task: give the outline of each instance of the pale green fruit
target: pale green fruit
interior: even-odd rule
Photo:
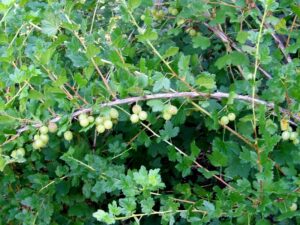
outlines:
[[[146,16],[145,15],[141,15],[140,19],[143,20],[145,20]]]
[[[283,140],[286,140],[284,141],[289,140],[290,136],[291,136],[291,132],[287,131],[282,132],[282,136],[281,134]]]
[[[112,119],[118,119],[119,115],[119,113],[115,108],[111,108],[109,114]]]
[[[96,126],[96,129],[98,133],[104,133],[105,129],[104,125],[100,124]]]
[[[180,19],[177,21],[177,25],[180,26],[185,23],[185,19]]]
[[[95,119],[94,118],[93,116],[89,116],[88,119],[89,123],[93,123]]]
[[[38,139],[39,140],[35,140],[35,142],[34,142],[36,147],[38,148],[36,149],[39,149],[43,147],[44,147],[44,142],[42,140]]]
[[[23,157],[25,154],[25,149],[24,148],[20,148],[16,150],[17,154]]]
[[[197,33],[195,29],[190,29],[189,32],[190,37],[191,36],[195,36]]]
[[[297,139],[298,135],[298,133],[296,132],[291,132],[290,135],[290,140],[294,140],[293,141]]]
[[[228,118],[230,121],[234,121],[236,119],[236,115],[234,113],[230,113],[228,114]]]
[[[36,140],[40,139],[40,135],[36,134],[35,136],[34,134],[34,140]]]
[[[64,136],[65,140],[70,141],[73,139],[73,135],[71,131],[66,131],[64,134]]]
[[[137,115],[142,111],[142,109],[140,105],[134,105],[132,108],[132,112]]]
[[[80,114],[78,117],[79,120],[87,119],[88,118],[87,114],[83,113],[84,114]]]
[[[139,121],[139,116],[136,114],[132,114],[130,117],[131,122],[134,123],[138,123]]]
[[[87,127],[89,125],[89,121],[88,118],[83,118],[85,119],[80,119],[79,122],[82,127]]]
[[[44,126],[42,126],[42,128],[41,126],[39,130],[41,134],[47,134],[48,132],[48,127]]]
[[[40,140],[45,144],[47,144],[49,140],[49,136],[46,134],[41,134],[40,136]]]
[[[163,118],[166,120],[170,120],[172,116],[170,113],[166,112],[163,113]]]
[[[299,143],[299,139],[295,139],[294,141],[293,139],[293,144],[296,145],[300,144]]]
[[[297,209],[297,204],[296,203],[292,203],[292,205],[288,208],[292,211],[296,211]]]
[[[35,142],[34,141],[32,145],[33,149],[37,150],[38,148]]]
[[[167,112],[172,115],[176,115],[178,111],[177,107],[173,105],[169,105],[167,108]]]
[[[106,130],[107,129],[108,130],[112,128],[113,126],[113,124],[111,120],[105,120],[103,124]]]
[[[17,158],[17,151],[15,150],[13,151],[12,151],[10,156],[13,158]]]
[[[229,118],[226,116],[222,116],[220,122],[221,126],[222,124],[223,126],[228,124],[229,122]]]
[[[142,121],[146,120],[148,115],[147,112],[143,111],[141,111],[138,115],[140,120]]]
[[[58,128],[57,124],[52,122],[49,122],[48,127],[48,129],[50,133],[54,133],[57,132]]]
[[[104,120],[104,118],[99,116],[98,118],[97,116],[95,122],[96,124],[97,125],[103,124]]]

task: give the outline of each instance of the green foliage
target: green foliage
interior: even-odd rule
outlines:
[[[299,55],[300,43],[299,22],[300,12],[299,1],[282,0],[240,1],[172,0],[168,1],[132,0],[64,0],[60,1],[2,0],[0,4],[0,209],[0,224],[46,225],[147,224],[207,224],[211,225],[244,224],[300,224],[299,197],[299,160],[300,84]]]

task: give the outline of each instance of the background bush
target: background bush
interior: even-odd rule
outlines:
[[[287,0],[236,1],[178,0],[174,1],[124,0],[87,0],[73,1],[1,0],[0,5],[0,127],[0,224],[68,224],[76,225],[109,224],[258,224],[299,224],[298,198],[299,194],[299,147],[298,132],[300,91],[299,58],[300,37],[299,32],[300,1]],[[132,117],[131,109],[136,103],[147,113]],[[112,122],[100,123],[100,117]]]

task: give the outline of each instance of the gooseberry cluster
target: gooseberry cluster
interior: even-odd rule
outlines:
[[[46,126],[41,126],[39,129],[39,134],[34,135],[34,141],[32,145],[34,149],[40,149],[46,147],[47,144],[49,140],[49,134],[48,136],[49,128]]]
[[[284,141],[288,141],[288,140],[292,141],[295,145],[298,144],[299,144],[298,134],[295,130],[294,132],[292,128],[289,124],[288,120],[284,118],[280,121],[281,131],[282,131],[281,136]]]
[[[112,129],[113,125],[113,123],[117,121],[119,117],[119,113],[116,109],[112,108],[111,108],[109,112],[109,115],[105,116],[98,116],[95,121],[96,127],[97,132],[99,133],[103,133],[106,131],[104,130],[108,130]]]
[[[11,153],[11,157],[14,159],[19,159],[24,157],[25,153],[25,149],[23,148],[19,148],[17,149],[12,151]]]
[[[170,120],[172,117],[173,116],[177,114],[178,110],[176,106],[169,104],[170,105],[166,105],[164,108],[163,113],[163,118],[166,120]]]
[[[236,115],[234,113],[230,113],[226,116],[222,116],[219,122],[220,122],[221,125],[224,126],[228,124],[229,124],[230,121],[234,121],[236,119]]]
[[[84,113],[82,114],[81,114],[78,116],[79,122],[82,127],[87,127],[89,124],[94,122],[94,117],[92,116],[88,116],[88,115]]]
[[[143,121],[147,119],[148,115],[146,111],[143,111],[141,106],[136,104],[136,105],[133,106],[132,109],[133,114],[131,114],[130,119],[132,123],[138,123],[140,120]]]

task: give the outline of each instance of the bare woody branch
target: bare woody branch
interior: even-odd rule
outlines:
[[[148,95],[127,98],[123,99],[119,99],[112,101],[100,104],[99,107],[100,108],[118,105],[130,104],[135,103],[140,101],[144,101],[158,99],[162,99],[185,98],[195,98],[199,97],[206,98],[210,98],[219,100],[230,97],[230,93],[218,92],[212,93],[212,94],[200,92],[173,92],[171,93],[160,93]],[[272,109],[276,106],[272,103],[262,100],[258,99],[254,99],[255,104],[260,105],[264,105],[270,109]],[[236,100],[239,100],[247,102],[252,102],[252,97],[245,95],[237,95],[233,98]],[[84,108],[86,109],[81,109],[77,111],[72,114],[72,118],[76,117],[83,113],[88,113],[92,112],[92,108]],[[25,126],[17,130],[19,134],[29,129],[29,126]],[[50,122],[58,122],[62,117],[58,116],[50,120]],[[292,117],[295,121],[300,122],[300,117],[297,115],[292,115]],[[284,114],[290,114],[286,109],[280,108],[280,111]],[[39,127],[43,124],[37,123],[32,126],[35,127]],[[290,121],[290,123],[296,125],[294,122]]]

